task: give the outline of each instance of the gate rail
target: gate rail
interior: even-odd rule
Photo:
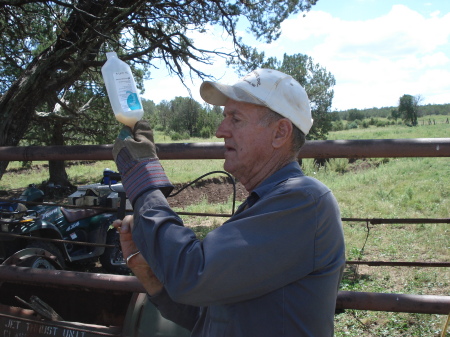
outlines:
[[[46,270],[30,268],[0,265],[0,281],[24,284],[40,284],[52,287],[66,287],[69,289],[77,289],[82,288],[100,291],[138,292],[145,293],[145,289],[135,276],[128,276],[78,272],[59,270]],[[435,314],[446,315],[450,312],[450,296],[400,294],[392,293],[377,293],[345,291],[339,291],[336,303],[336,309],[350,309],[380,311]]]
[[[299,158],[352,158],[356,159],[373,158],[440,157],[450,157],[450,138],[418,138],[414,139],[347,140],[308,141],[299,154]],[[105,275],[62,271],[43,270],[6,266],[0,266],[0,280],[18,283],[44,283],[50,286],[60,286],[118,290],[129,289],[130,291],[145,292],[142,286],[135,277],[104,274]],[[414,295],[339,291],[336,308],[341,309],[350,309],[384,311],[438,314],[447,315],[450,311],[450,296]],[[0,161],[92,160],[112,160],[112,145],[80,145],[78,146],[58,146],[0,147]],[[159,158],[163,160],[174,159],[224,159],[224,142],[217,143],[185,143],[157,144]],[[448,219],[368,219],[344,218],[343,221],[362,221],[373,224],[386,223],[416,223],[448,223]],[[380,263],[384,261],[347,261],[356,264]],[[409,264],[409,262],[396,262],[398,263]]]
[[[386,139],[364,140],[325,140],[307,141],[300,152],[299,158],[379,158],[390,157],[394,158],[407,157],[450,157],[450,138],[417,138],[413,139]],[[52,146],[0,147],[0,161],[67,160],[112,160],[112,145],[77,145],[75,146]],[[157,143],[158,157],[163,160],[178,159],[224,159],[224,142],[213,143]]]

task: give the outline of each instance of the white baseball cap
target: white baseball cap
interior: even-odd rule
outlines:
[[[306,135],[309,131],[313,123],[309,99],[305,90],[299,83],[290,76],[279,71],[270,69],[256,69],[244,77],[233,85],[226,85],[214,82],[208,81],[203,82],[200,88],[201,97],[208,103],[213,105],[224,106],[228,99],[255,104],[267,107],[288,119]]]

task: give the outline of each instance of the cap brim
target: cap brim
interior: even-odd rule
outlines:
[[[229,96],[222,92],[230,92],[229,86],[217,83],[206,81],[201,84],[200,90],[200,94],[203,100],[208,103],[214,105],[220,106],[224,106]]]
[[[207,81],[202,83],[200,90],[200,94],[203,100],[208,103],[214,105],[220,106],[224,106],[228,99],[260,105],[266,106],[266,104],[244,90],[238,87]]]

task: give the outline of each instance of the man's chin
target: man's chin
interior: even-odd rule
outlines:
[[[235,167],[233,165],[230,161],[226,159],[223,166],[224,170],[229,173],[233,175],[234,175],[233,172],[235,171]]]

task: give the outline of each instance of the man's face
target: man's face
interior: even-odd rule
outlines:
[[[266,111],[265,107],[258,106],[253,104],[228,100],[224,109],[224,119],[219,126],[216,133],[217,138],[224,138],[225,144],[225,158],[224,169],[242,181],[250,179],[254,175],[270,160],[273,151],[272,144],[272,138],[274,131],[271,126],[264,126],[261,122],[261,118]]]

